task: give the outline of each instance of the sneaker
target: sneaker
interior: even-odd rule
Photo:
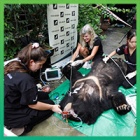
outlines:
[[[24,133],[25,128],[23,127],[21,128],[13,128],[12,127],[11,132],[18,136],[22,135],[23,131]]]

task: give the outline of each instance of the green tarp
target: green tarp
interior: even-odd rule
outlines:
[[[103,113],[102,114],[94,124],[90,125],[80,122],[68,121],[69,125],[76,129],[87,136],[133,136],[134,132],[134,129],[136,125],[136,119],[132,112],[127,113],[126,115],[122,115],[122,116],[118,114],[112,109],[108,110]],[[65,95],[69,89],[70,82],[68,81],[70,80],[67,80],[63,82],[63,83],[50,93],[50,98],[54,100],[54,102],[58,103]],[[135,89],[133,88],[129,89],[125,89],[122,87],[120,87],[119,90],[123,92],[126,96],[135,92]],[[86,74],[91,70],[88,70],[81,68],[79,71],[82,73]],[[64,120],[63,120],[61,115],[55,113],[54,116],[55,116],[63,121],[66,121]]]

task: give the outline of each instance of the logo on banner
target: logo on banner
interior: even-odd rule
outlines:
[[[56,53],[58,51],[58,47],[57,47],[53,50],[55,50]]]
[[[53,9],[57,9],[57,4],[53,4]]]
[[[61,40],[61,44],[64,44],[64,40],[65,39]]]
[[[75,11],[72,11],[72,16],[75,16]]]
[[[64,54],[64,50],[63,51],[62,49],[61,54]]]
[[[54,20],[54,24],[55,26],[58,25],[58,20]]]
[[[74,36],[73,37],[72,35],[71,40],[74,40]]]
[[[73,30],[75,28],[75,24],[72,24],[71,27]]]
[[[54,39],[57,40],[58,38],[58,34],[56,34],[55,36],[54,34]]]
[[[70,32],[68,30],[66,33],[66,36],[69,36]]]
[[[63,32],[64,30],[64,26],[62,26],[61,28],[60,26],[60,31]]]
[[[69,9],[70,5],[68,4],[66,4],[66,9]]]
[[[66,23],[69,23],[70,21],[70,19],[68,18],[66,18]]]
[[[60,12],[60,17],[64,17],[64,12]]]
[[[49,45],[53,47],[55,52],[53,56],[51,58],[51,64],[55,63],[60,60],[68,54],[71,50],[72,49],[76,47],[77,37],[77,31],[78,15],[78,4],[68,4],[70,3],[60,4],[55,3],[53,4],[48,4],[49,8],[47,8],[47,14],[49,38]]]
[[[68,43],[66,43],[66,47],[69,47],[71,45]]]

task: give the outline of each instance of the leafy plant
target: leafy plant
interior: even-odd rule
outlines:
[[[25,44],[29,43],[29,41],[38,41],[41,43],[46,40],[47,36],[47,5],[27,5],[21,4],[23,5],[17,4],[12,4],[10,5],[5,5],[4,8],[4,50],[4,60],[7,60],[14,57],[16,54],[24,45]],[[40,34],[41,32],[41,36]]]
[[[79,11],[78,24],[78,28],[77,26],[78,33],[82,27],[86,24],[88,23],[91,24],[97,34],[100,35],[102,31],[100,28],[100,10],[92,5],[93,4],[79,4]]]
[[[133,24],[134,16],[136,16],[136,6],[135,6],[131,8],[129,14],[128,12],[126,16],[127,18],[127,22],[132,25]]]

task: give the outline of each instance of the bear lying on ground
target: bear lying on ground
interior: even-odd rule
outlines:
[[[93,65],[91,70],[87,76],[83,77],[81,73],[74,67],[72,67],[70,63],[63,68],[62,72],[70,81],[70,90],[62,100],[60,104],[62,110],[65,111],[69,112],[69,116],[68,114],[69,119],[76,121],[79,121],[78,117],[79,118],[85,123],[90,124],[88,125],[95,123],[95,122],[100,115],[105,111],[113,108],[118,114],[123,115],[129,112],[131,109],[130,105],[127,102],[123,93],[119,92],[118,93],[118,89],[121,84],[125,79],[124,76],[126,72],[126,65],[124,61],[119,58],[109,59],[108,63],[105,64],[102,60],[94,62],[94,65]]]

